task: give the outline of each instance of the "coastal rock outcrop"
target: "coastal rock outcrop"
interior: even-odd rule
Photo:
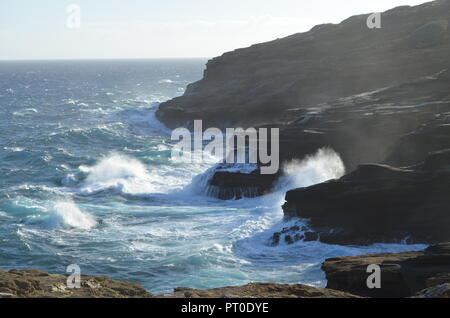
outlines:
[[[340,154],[348,172],[365,163],[382,163],[397,167],[419,164],[431,152],[450,148],[449,128],[450,108],[450,26],[450,0],[439,0],[412,7],[402,6],[382,13],[382,29],[368,29],[366,23],[368,15],[354,16],[340,23],[317,26],[307,32],[233,51],[209,61],[202,80],[189,85],[184,95],[161,104],[156,117],[169,127],[191,127],[194,120],[202,119],[205,127],[280,127],[280,164],[285,164],[292,160],[300,160],[322,148],[330,147]],[[236,173],[217,173],[211,181],[211,195],[224,199],[261,195],[270,188],[266,179],[256,181],[255,176]]]
[[[337,289],[365,297],[407,297],[436,298],[447,298],[450,294],[448,286],[450,282],[450,243],[442,243],[428,248],[424,251],[392,254],[380,254],[333,258],[325,261],[322,267],[328,280],[327,288]],[[368,266],[373,264],[379,265],[381,269],[381,289],[369,289],[367,285],[367,279],[369,275],[367,271]]]
[[[238,200],[244,198],[252,198],[264,195],[269,193],[274,185],[279,175],[280,174],[270,175],[264,175],[260,173],[258,169],[251,173],[234,172],[217,170],[208,182],[207,195],[213,197],[224,200],[231,200],[233,199]]]
[[[302,159],[322,148],[332,148],[340,155],[348,171],[354,171],[361,163],[378,162],[397,167],[413,166],[420,163],[432,152],[450,148],[450,71],[442,70],[441,72],[399,85],[323,103],[316,108],[290,110],[291,123],[280,126],[280,161],[282,166],[294,160]],[[213,196],[224,199],[256,196],[267,193],[275,182],[283,173],[282,169],[275,175],[257,176],[258,171],[252,174],[244,174],[237,172],[223,172],[219,169],[210,182]]]
[[[384,165],[374,164],[362,165],[353,172],[339,179],[305,188],[289,191],[286,195],[286,202],[283,207],[286,217],[297,217],[309,220],[309,225],[316,233],[319,240],[326,243],[349,245],[350,244],[367,245],[375,243],[397,243],[404,242],[429,244],[450,241],[450,216],[449,212],[450,200],[449,192],[450,186],[450,150],[430,154],[422,164],[407,168],[396,168]]]
[[[81,288],[77,288],[71,289],[67,287],[67,276],[59,274],[50,274],[44,271],[34,269],[30,270],[12,270],[8,272],[0,270],[0,298],[102,298],[148,298],[153,296],[139,285],[125,281],[118,281],[108,277],[82,275],[81,280]]]
[[[163,295],[162,297],[177,298],[252,298],[256,297],[261,298],[359,298],[359,297],[348,293],[336,290],[320,288],[297,284],[298,285],[291,285],[267,283],[253,283],[244,286],[228,287],[219,288],[207,290],[200,290],[189,288],[176,288],[172,294]]]

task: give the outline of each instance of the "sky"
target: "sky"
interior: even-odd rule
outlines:
[[[416,5],[427,1],[419,0],[211,0],[17,0],[0,0],[0,60],[33,59],[104,59],[212,57],[220,55],[225,52],[301,32],[305,32],[315,25],[325,23],[338,23],[352,15],[366,13],[380,12],[401,5]]]

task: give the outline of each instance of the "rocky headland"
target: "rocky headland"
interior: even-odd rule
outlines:
[[[448,191],[450,184],[450,42],[450,0],[439,0],[412,7],[403,6],[381,13],[382,29],[369,29],[366,24],[369,14],[354,16],[337,25],[331,24],[317,26],[307,32],[227,53],[208,62],[203,79],[190,85],[184,95],[161,105],[156,117],[170,127],[190,126],[194,119],[203,119],[205,126],[230,127],[280,127],[280,157],[282,164],[302,159],[322,148],[330,148],[340,154],[348,174],[338,180],[333,180],[306,188],[294,189],[286,193],[286,202],[283,207],[286,218],[301,218],[309,221],[307,228],[296,227],[274,234],[273,244],[277,245],[282,239],[289,244],[299,240],[319,240],[325,243],[351,245],[369,245],[375,243],[416,243],[433,244],[450,241],[450,198]],[[283,173],[282,169],[277,175],[268,176],[218,171],[208,181],[213,190],[210,195],[226,200],[267,194]]]
[[[203,79],[188,86],[185,95],[162,104],[157,114],[158,118],[171,128],[191,125],[194,119],[203,119],[205,126],[214,127],[260,126],[267,124],[283,124],[297,120],[291,110],[308,112],[312,109],[321,110],[320,104],[341,98],[413,81],[419,78],[437,73],[449,66],[450,34],[449,22],[450,14],[450,1],[440,0],[413,7],[403,6],[382,13],[382,29],[368,29],[366,21],[371,13],[351,17],[339,24],[328,24],[316,26],[307,32],[229,52],[208,62]]]
[[[415,165],[423,161],[428,153],[450,148],[448,124],[450,108],[450,0],[439,0],[413,7],[403,6],[382,13],[382,29],[369,29],[366,24],[369,14],[353,16],[339,24],[319,25],[307,32],[233,51],[208,61],[202,80],[189,85],[184,95],[161,104],[156,117],[169,127],[191,127],[195,119],[202,119],[205,127],[280,127],[280,159],[283,164],[295,159],[301,159],[323,147],[330,147],[340,154],[349,172],[364,163],[385,163],[395,167]],[[267,193],[282,173],[260,179],[254,176],[235,173],[217,173],[209,182],[217,188],[210,194],[222,199],[238,199],[244,196],[252,197]]]

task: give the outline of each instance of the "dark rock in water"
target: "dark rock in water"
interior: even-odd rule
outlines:
[[[253,172],[249,173],[231,172],[217,170],[209,181],[209,185],[207,191],[207,195],[224,200],[230,200],[234,199],[238,200],[244,198],[252,198],[269,193],[278,177],[278,175],[264,175],[260,173],[259,168]]]
[[[226,287],[207,290],[200,290],[189,288],[178,288],[174,290],[174,293],[164,295],[161,297],[170,298],[256,298],[337,298],[358,298],[358,296],[353,295],[341,291],[319,288],[303,285],[289,285],[266,283],[254,283],[243,286],[233,287]]]
[[[213,127],[259,126],[269,123],[285,124],[291,109],[306,109],[331,100],[396,85],[438,72],[449,66],[450,36],[448,25],[450,18],[450,1],[442,0],[411,7],[404,6],[382,13],[382,29],[369,29],[366,25],[367,15],[354,16],[336,25],[330,24],[315,27],[308,32],[296,34],[285,38],[226,53],[222,56],[209,61],[202,80],[189,86],[183,96],[161,104],[157,117],[171,128],[188,125],[195,119],[203,119],[206,126]]]
[[[351,244],[366,245],[383,242],[388,243],[398,243],[404,241],[411,243],[434,243],[450,241],[450,216],[449,212],[450,200],[449,192],[450,186],[450,157],[447,152],[440,152],[432,155],[421,165],[408,169],[402,169],[381,165],[363,165],[353,172],[339,179],[309,187],[289,191],[286,196],[286,203],[283,207],[286,216],[309,219],[309,226],[317,232],[322,242],[336,244]]]
[[[410,297],[419,293],[417,297],[449,297],[448,287],[443,288],[442,284],[446,284],[450,283],[450,243],[443,243],[429,248],[424,251],[392,254],[380,254],[333,258],[325,261],[322,268],[325,271],[328,282],[327,288],[336,289],[366,297]],[[367,271],[368,266],[375,264],[381,267],[381,289],[369,289],[367,285],[367,280],[370,274]],[[422,291],[428,288],[432,288],[427,291]]]
[[[31,270],[12,270],[8,272],[0,270],[0,297],[13,298],[17,297],[20,298],[148,298],[153,296],[144,289],[145,288],[131,282],[114,280],[108,277],[82,275],[81,280],[81,289],[72,289],[67,287],[67,275],[52,274],[36,269]]]

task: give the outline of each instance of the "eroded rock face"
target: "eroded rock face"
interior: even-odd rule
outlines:
[[[344,291],[366,297],[409,297],[414,296],[431,298],[434,297],[448,297],[449,294],[447,285],[442,285],[450,283],[450,243],[444,243],[430,247],[424,251],[393,254],[380,254],[349,257],[341,257],[326,260],[322,267],[326,274],[328,281],[327,287]],[[367,286],[367,278],[371,275],[367,273],[368,266],[374,264],[381,265],[381,289],[369,289]]]
[[[450,112],[437,114],[435,118],[423,124],[411,132],[403,136],[392,146],[385,162],[392,165],[399,166],[407,166],[416,164],[426,159],[427,155],[431,152],[434,152],[446,149],[450,149]]]
[[[450,204],[450,161],[449,150],[430,155],[423,164],[409,169],[403,169],[382,165],[363,165],[353,172],[339,179],[309,187],[289,191],[286,196],[286,203],[283,207],[285,216],[309,219],[309,226],[317,232],[319,238],[322,242],[336,244],[351,244],[366,245],[383,242],[388,243],[398,243],[404,241],[411,243],[434,243],[450,241],[450,216],[448,208]]]
[[[67,275],[52,274],[36,269],[31,270],[12,270],[8,272],[0,270],[0,298],[45,298],[49,297],[52,298],[147,298],[153,296],[142,287],[136,284],[125,281],[118,281],[108,277],[89,276],[83,275],[81,279],[81,289],[71,289],[67,287]]]
[[[360,95],[356,95],[328,102],[310,110],[300,109],[290,111],[291,123],[280,126],[280,166],[293,160],[302,159],[322,148],[332,148],[340,155],[348,171],[352,171],[362,163],[380,162],[399,167],[415,165],[425,160],[429,153],[450,148],[450,71],[444,70],[433,75],[417,79],[410,82]],[[278,174],[266,176],[257,175],[258,171],[251,174],[234,173],[218,171],[210,181],[212,196],[224,199],[258,196],[269,192],[275,181],[283,173],[282,168]]]
[[[227,53],[208,62],[204,77],[201,81],[189,85],[184,95],[162,104],[156,116],[169,127],[190,127],[194,120],[202,119],[205,127],[280,127],[280,164],[304,158],[321,148],[330,147],[340,154],[348,171],[352,171],[364,163],[383,163],[398,167],[418,164],[431,152],[450,148],[450,61],[450,0],[440,0],[413,7],[404,6],[382,13],[382,29],[371,30],[366,27],[367,15],[354,16],[337,25],[330,24],[317,26],[310,31]],[[268,188],[266,180],[257,181],[261,186],[255,187],[255,176],[219,172],[212,181],[211,195],[226,199],[265,194]]]
[[[335,290],[319,288],[303,285],[289,285],[265,283],[254,283],[243,286],[235,287],[227,287],[208,290],[199,290],[188,288],[179,288],[175,289],[174,293],[162,296],[162,297],[177,298],[252,298],[256,297],[261,298],[357,298],[359,297],[348,293]]]
[[[207,195],[224,200],[238,200],[244,198],[252,198],[264,195],[270,193],[275,183],[279,176],[279,174],[268,175],[264,175],[260,173],[259,169],[251,173],[245,173],[222,171],[217,171],[208,182],[209,186],[207,189]]]
[[[217,127],[258,126],[270,123],[284,124],[290,109],[306,109],[331,100],[403,83],[436,73],[449,65],[448,58],[450,51],[450,34],[448,24],[450,17],[450,0],[441,0],[413,7],[404,6],[382,13],[382,29],[370,30],[366,25],[367,15],[354,16],[336,25],[331,24],[314,27],[311,31],[297,34],[281,39],[230,52],[209,61],[203,79],[187,88],[185,95],[162,104],[157,114],[158,118],[171,128],[189,125],[194,119],[202,119],[207,127]]]
[[[446,70],[433,75],[421,78],[395,86],[331,101],[318,105],[315,109],[291,111],[291,118],[296,118],[293,122],[280,128],[280,154],[281,162],[286,162],[295,158],[300,159],[322,147],[330,147],[340,154],[349,172],[362,163],[378,163],[382,162],[395,166],[405,166],[419,163],[425,159],[429,152],[450,148],[450,142],[448,130],[450,123],[450,72]]]

